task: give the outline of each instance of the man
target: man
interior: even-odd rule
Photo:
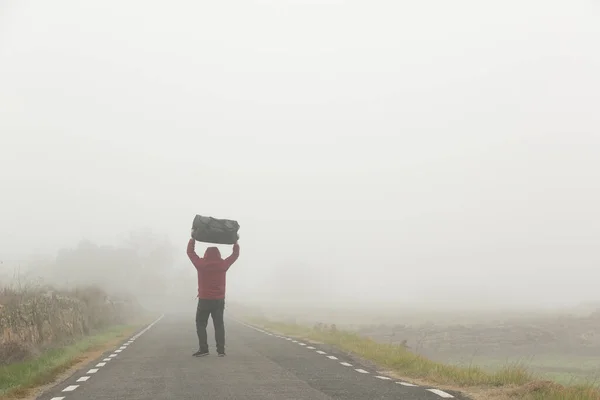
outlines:
[[[198,279],[198,301],[196,317],[196,326],[199,343],[199,350],[192,355],[199,357],[209,355],[206,329],[209,317],[212,316],[215,334],[217,352],[220,357],[225,356],[225,342],[224,313],[226,281],[226,274],[231,265],[239,258],[239,246],[237,242],[233,245],[233,253],[223,260],[217,247],[208,247],[202,259],[195,252],[195,239],[190,238],[187,248],[187,254],[197,271]]]

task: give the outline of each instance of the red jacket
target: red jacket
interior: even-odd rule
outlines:
[[[203,299],[224,299],[226,288],[226,273],[231,266],[239,258],[239,246],[237,243],[233,245],[233,251],[231,255],[225,259],[222,259],[218,247],[211,247],[207,248],[202,259],[195,252],[195,240],[191,238],[188,243],[187,250],[187,254],[197,271],[198,279],[198,298]]]

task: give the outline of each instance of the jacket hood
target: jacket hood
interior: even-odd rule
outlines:
[[[204,255],[204,259],[208,260],[209,261],[222,260],[221,254],[218,248],[216,247],[208,247],[205,252]]]

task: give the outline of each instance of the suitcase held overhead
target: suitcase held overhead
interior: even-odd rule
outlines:
[[[192,238],[200,242],[231,245],[235,243],[239,238],[238,231],[240,227],[239,223],[235,220],[221,219],[206,216],[196,215],[193,221],[192,228]]]

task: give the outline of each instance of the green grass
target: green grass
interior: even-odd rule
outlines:
[[[27,393],[29,389],[52,382],[57,376],[79,361],[86,352],[97,350],[107,343],[125,336],[135,330],[136,326],[132,325],[114,327],[96,335],[83,338],[71,345],[49,349],[34,359],[5,366],[0,366],[0,398],[6,398],[19,397]]]
[[[446,386],[468,389],[497,389],[506,389],[506,396],[517,399],[540,400],[600,400],[600,392],[591,384],[564,386],[553,382],[543,381],[529,371],[525,366],[520,364],[506,365],[491,372],[478,366],[459,366],[435,362],[417,354],[413,353],[401,346],[379,343],[351,332],[316,329],[309,327],[266,320],[249,318],[248,322],[266,329],[290,336],[300,337],[328,344],[375,363],[380,367],[386,368],[404,377],[417,379]]]

